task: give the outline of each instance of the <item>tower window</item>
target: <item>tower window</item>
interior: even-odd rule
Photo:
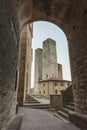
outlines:
[[[73,27],[73,30],[77,29],[76,28],[75,24]]]
[[[45,94],[45,89],[43,93]]]
[[[46,78],[48,78],[48,74],[46,74]]]
[[[55,94],[57,94],[57,88],[55,91]]]
[[[57,83],[55,83],[55,86],[57,86]]]
[[[67,83],[68,87],[70,84],[71,83]]]
[[[63,86],[63,83],[61,83],[61,86]]]
[[[41,94],[41,91],[39,91],[39,94]]]
[[[83,13],[84,16],[87,12],[87,10],[84,10]]]
[[[42,85],[45,86],[45,84]]]

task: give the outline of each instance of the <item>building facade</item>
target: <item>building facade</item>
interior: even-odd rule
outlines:
[[[50,79],[48,80],[43,80],[39,81],[38,85],[39,95],[44,96],[47,98],[50,98],[50,95],[59,95],[62,93],[60,92],[66,89],[71,85],[71,81],[63,80]]]

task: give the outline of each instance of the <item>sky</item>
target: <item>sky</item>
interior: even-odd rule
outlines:
[[[35,53],[34,55],[35,49],[40,48],[42,48],[42,42],[47,39],[50,38],[56,41],[57,57],[57,62],[61,64],[62,64],[63,72],[63,79],[66,80],[71,80],[70,65],[69,59],[68,44],[66,36],[62,30],[62,29],[55,25],[55,24],[48,22],[42,21],[38,21],[40,22],[34,22],[33,25],[33,37],[32,41],[33,57],[32,67],[31,74],[31,88],[34,87],[34,62],[35,58],[34,60]]]

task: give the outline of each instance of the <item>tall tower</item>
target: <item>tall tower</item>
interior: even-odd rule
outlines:
[[[44,41],[43,42],[43,52],[42,65],[43,63],[42,72],[42,80],[49,79],[53,78],[51,79],[53,79],[57,78],[58,80],[58,72],[57,59],[56,46],[56,42],[53,40],[49,38],[50,39],[48,39]]]
[[[36,85],[38,82],[38,81],[42,79],[42,54],[43,50],[40,48],[39,48],[35,50],[35,66],[34,77],[34,81],[35,87]]]

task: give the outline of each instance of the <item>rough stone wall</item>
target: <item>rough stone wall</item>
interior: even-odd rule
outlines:
[[[65,105],[69,103],[69,102],[73,102],[73,96],[72,85],[71,85],[67,88],[66,88],[65,92],[63,89],[61,93],[62,97],[63,105]]]
[[[32,31],[33,27],[32,24],[28,24],[30,25],[25,26],[22,31],[21,33],[20,42],[21,46],[20,44],[20,50],[19,65],[19,77],[18,92],[18,102],[21,107],[23,104],[24,99],[25,101],[26,94],[29,94],[30,92],[31,76],[31,69],[32,55],[32,51],[31,47],[32,43]]]
[[[1,0],[0,3],[0,126],[9,118],[13,115],[15,114],[16,108],[16,101],[17,83],[18,64],[18,60],[19,44],[19,26],[16,12],[17,8],[17,2],[12,0],[13,1],[7,0],[9,1]]]
[[[62,110],[63,105],[62,100],[62,96],[60,95],[50,95],[50,103],[53,108],[55,108],[56,111],[60,110],[61,108]]]
[[[27,28],[27,34],[26,45],[27,43],[26,48],[26,54],[25,67],[25,74],[24,87],[24,99],[25,101],[26,94],[30,94],[31,80],[31,71],[32,59],[33,55],[32,57],[32,47],[31,49],[32,43],[33,29],[33,24],[31,23],[32,24],[28,24],[26,28]]]
[[[87,23],[87,13],[82,15],[82,19],[84,19],[80,25],[78,22],[78,26],[76,25],[71,36],[71,38],[69,42],[70,59],[71,67],[71,72],[73,84],[73,91],[75,106],[75,110],[78,112],[82,113],[87,114],[87,37],[86,39],[87,35],[87,29],[86,29],[87,27],[85,22],[85,18]]]
[[[27,44],[26,43],[27,35],[27,31],[26,27],[22,30],[20,38],[20,49],[19,62],[19,76],[18,89],[18,96],[17,97],[18,103],[21,107],[23,104],[24,92],[24,88],[25,74],[25,68],[26,54],[26,48]]]
[[[42,78],[43,80],[53,78],[58,78],[58,72],[57,61],[56,46],[56,42],[53,40],[49,38],[50,39],[45,40],[43,43],[43,52],[42,65],[43,63],[42,70]]]

